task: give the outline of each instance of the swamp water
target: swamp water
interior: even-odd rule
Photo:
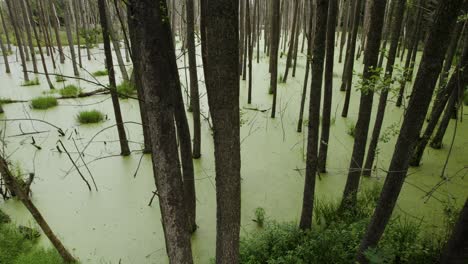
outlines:
[[[155,189],[150,155],[141,156],[142,132],[139,124],[129,123],[125,125],[132,152],[131,157],[120,157],[116,127],[104,129],[115,124],[110,95],[100,95],[87,98],[60,100],[59,106],[48,110],[32,110],[27,102],[5,105],[1,119],[41,119],[54,124],[67,133],[61,138],[54,127],[35,121],[2,121],[0,125],[5,134],[6,150],[10,160],[25,173],[34,172],[36,176],[32,188],[33,200],[53,229],[72,253],[84,263],[167,263],[161,220],[157,197],[150,208],[148,204]],[[298,222],[300,215],[304,179],[306,134],[296,132],[305,67],[305,54],[299,54],[296,77],[289,76],[287,84],[279,83],[278,91],[277,119],[270,119],[271,98],[269,94],[268,58],[261,52],[260,65],[253,61],[253,104],[247,105],[247,82],[241,81],[241,95],[240,102],[242,123],[241,134],[242,146],[242,235],[257,228],[253,220],[256,207],[265,208],[267,220]],[[447,200],[460,206],[468,194],[468,124],[459,122],[446,174],[451,180],[440,186],[428,200],[424,197],[441,179],[440,175],[447,156],[454,129],[453,120],[446,134],[443,150],[434,150],[428,147],[423,157],[422,166],[410,170],[395,211],[398,215],[419,219],[427,229],[443,226],[443,208]],[[345,183],[354,140],[346,131],[357,121],[359,93],[353,87],[348,118],[340,117],[345,94],[339,91],[343,63],[339,64],[336,56],[331,130],[327,174],[322,174],[316,185],[317,199],[332,201],[340,199]],[[197,223],[199,228],[191,239],[195,263],[207,263],[215,254],[216,209],[215,198],[215,175],[212,138],[208,122],[202,121],[202,159],[194,160],[197,198]],[[14,54],[9,58],[13,74],[4,74],[4,64],[0,65],[0,97],[21,100],[29,100],[49,90],[44,76],[38,75],[40,86],[22,87],[22,71]],[[397,136],[390,132],[399,129],[404,111],[389,103],[382,132],[392,135],[387,143],[380,142],[376,169],[371,179],[362,179],[364,185],[383,183]],[[81,151],[89,144],[83,154],[100,191],[89,191],[65,153],[59,153],[56,148],[60,138],[74,159],[78,158],[76,147]],[[94,78],[89,73],[104,69],[104,56],[102,48],[92,50],[92,60],[88,61],[83,52],[83,68],[80,72],[82,78],[104,84],[108,83],[107,76]],[[0,202],[0,208],[10,215],[18,224],[36,226],[28,211],[17,201]],[[78,111],[97,109],[107,115],[108,120],[98,125],[79,125],[75,118]],[[137,100],[120,99],[123,116],[125,122],[141,122]],[[101,88],[89,82],[70,78],[64,83],[56,83],[55,78],[50,76],[57,89],[69,84],[79,85],[85,92]],[[203,71],[198,67],[203,115],[208,116],[206,93],[203,86]],[[54,73],[73,76],[70,59]],[[32,135],[41,150],[31,145],[31,136],[20,133],[43,132]],[[284,72],[286,56],[279,63],[279,76]],[[186,90],[186,72],[181,69],[181,82]],[[86,168],[79,162],[81,172],[92,182]],[[362,72],[362,62],[356,62],[355,72]],[[378,101],[377,94],[374,99],[374,119]],[[43,237],[40,244],[49,246],[47,239]],[[185,67],[182,57],[178,62],[180,68]],[[191,113],[186,114],[192,127]],[[119,68],[114,67],[120,80]],[[49,58],[48,65],[51,72],[52,64]]]

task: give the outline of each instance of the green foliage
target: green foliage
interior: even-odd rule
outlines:
[[[106,70],[99,70],[92,73],[92,74],[94,77],[107,76],[108,74],[107,68]]]
[[[355,136],[355,124],[353,123],[351,124],[349,124],[347,128],[347,134],[354,138]]]
[[[394,123],[392,124],[386,128],[386,129],[381,135],[379,139],[380,141],[384,143],[388,143],[394,136],[398,135],[399,131],[399,123]]]
[[[11,222],[11,220],[9,216],[1,210],[0,211],[0,224],[3,224]]]
[[[58,82],[65,82],[66,80],[64,76],[62,75],[55,75],[55,81]]]
[[[364,234],[378,199],[381,187],[379,185],[375,185],[358,192],[357,208],[351,213],[345,214],[338,214],[338,203],[317,202],[314,211],[316,222],[311,231],[306,232],[299,230],[295,224],[287,223],[265,222],[265,228],[241,239],[240,254],[240,263],[247,264],[283,264],[296,263],[303,264],[307,263],[316,264],[328,263],[341,264],[355,264],[355,256],[359,246],[360,240]],[[420,224],[401,218],[396,218],[390,222],[378,247],[369,250],[365,253],[371,263],[409,263],[414,264],[433,263],[444,244],[431,233],[431,238],[424,237],[421,231]]]
[[[62,89],[58,90],[59,93],[62,97],[67,98],[71,98],[76,97],[81,93],[82,89],[74,85],[67,85]]]
[[[284,79],[283,81],[284,77],[283,79],[283,74],[279,74],[278,81],[278,83],[284,83]]]
[[[80,111],[76,117],[77,121],[82,124],[87,124],[98,123],[104,120],[104,114],[101,112],[97,110],[93,110],[89,111]]]
[[[85,48],[92,48],[96,46],[97,46],[98,43],[102,41],[102,37],[101,29],[99,28],[93,28],[88,30],[82,29],[80,31],[80,37],[84,39],[84,43],[87,45],[83,47]]]
[[[47,250],[45,250],[41,248],[34,248],[33,250],[20,254],[13,263],[16,264],[62,264],[63,262],[61,257],[56,250],[51,249]]]
[[[13,100],[8,98],[0,98],[0,105],[8,104],[9,103],[13,102]]]
[[[39,80],[37,77],[31,80],[27,81],[26,81],[21,84],[21,86],[35,86],[40,84]]]
[[[58,105],[58,102],[56,98],[51,96],[40,96],[42,97],[37,97],[33,99],[32,98],[31,105],[33,109],[43,110],[48,109],[54,107]]]
[[[255,219],[253,221],[257,223],[260,227],[264,227],[263,226],[265,219],[265,212],[264,208],[260,207],[259,207],[255,209]]]
[[[131,82],[125,81],[123,82],[117,86],[117,92],[120,98],[126,99],[135,94],[136,92],[136,88]]]

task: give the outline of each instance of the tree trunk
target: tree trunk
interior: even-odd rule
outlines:
[[[297,132],[302,132],[303,122],[303,118],[305,105],[307,89],[308,82],[310,70],[310,66],[312,59],[312,46],[313,18],[312,1],[310,1],[310,5],[311,13],[309,19],[308,31],[309,30],[308,36],[309,34],[308,41],[308,47],[306,61],[305,77],[304,78],[303,89],[301,98],[301,102],[298,122],[297,127]]]
[[[36,59],[32,36],[31,31],[31,23],[30,19],[32,19],[28,17],[23,0],[19,0],[19,3],[23,19],[24,26],[26,30],[27,39],[29,46],[29,50],[31,55],[33,66],[33,71],[34,73],[38,73],[37,61]]]
[[[271,63],[270,70],[271,68],[270,86],[270,90],[273,95],[273,100],[272,107],[271,118],[275,118],[276,114],[277,89],[278,75],[278,57],[280,37],[280,27],[281,23],[280,18],[280,5],[279,0],[273,0],[272,5],[272,13],[271,20],[272,18],[271,25],[272,25],[271,32],[272,32],[271,36],[271,48],[270,53]]]
[[[381,90],[378,107],[377,114],[371,139],[369,146],[365,163],[362,173],[365,176],[370,176],[372,171],[372,167],[375,159],[376,151],[383,123],[387,101],[389,89],[391,84],[387,84],[389,85],[385,87]],[[398,46],[398,42],[400,35],[404,12],[405,8],[406,0],[397,0],[396,4],[393,8],[396,12],[395,19],[390,27],[391,27],[391,40],[384,77],[384,81],[385,83],[392,78],[396,56],[396,51]]]
[[[250,2],[251,1],[247,0],[246,5],[246,25],[247,43],[246,50],[247,48],[248,58],[248,104],[251,104],[252,100],[252,68],[253,52],[252,23],[252,18],[251,11]]]
[[[463,0],[454,0],[452,1],[440,1],[437,10],[426,44],[420,65],[404,120],[397,141],[386,179],[377,205],[368,227],[366,233],[361,241],[357,257],[358,261],[362,263],[368,263],[363,253],[370,247],[374,247],[380,239],[390,218],[403,184],[408,168],[410,156],[413,149],[414,145],[418,138],[429,106],[436,82],[442,66],[443,61],[448,45],[447,40],[450,34],[450,30],[454,27],[458,13],[462,6]]]
[[[72,64],[75,76],[79,76],[79,72],[78,67],[76,60],[76,56],[75,52],[73,39],[71,27],[72,27],[72,22],[70,12],[70,4],[69,0],[64,1],[64,13],[66,28],[66,32],[70,51]],[[110,76],[110,69],[108,69],[109,73]]]
[[[80,29],[79,24],[80,18],[79,20],[80,14],[80,13],[77,7],[76,2],[77,0],[72,1],[72,2],[70,6],[71,15],[72,19],[70,20],[74,20],[75,31],[77,44],[77,51],[78,63],[80,68],[83,68],[82,61],[81,51],[80,34]]]
[[[326,173],[326,166],[330,128],[332,102],[333,86],[333,68],[334,62],[335,40],[335,32],[337,20],[337,0],[329,0],[328,21],[327,27],[326,58],[325,75],[324,96],[324,103],[322,113],[322,119],[321,134],[318,163],[318,168],[319,172]]]
[[[158,195],[169,262],[173,264],[188,264],[193,263],[191,248],[190,235],[188,231],[188,219],[184,202],[183,185],[176,139],[176,133],[174,123],[174,116],[176,112],[175,100],[179,100],[174,83],[179,83],[173,39],[170,25],[167,21],[167,6],[165,1],[158,2],[150,0],[131,0],[129,7],[129,18],[132,22],[138,42],[132,44],[140,51],[135,54],[135,63],[139,63],[139,69],[146,69],[140,73],[147,106],[149,126],[151,133],[153,168],[155,181]]]
[[[349,169],[348,176],[343,195],[341,206],[341,210],[350,210],[356,205],[357,199],[357,193],[363,164],[372,109],[373,97],[373,90],[375,86],[373,79],[377,73],[374,71],[377,67],[382,33],[384,13],[386,4],[386,0],[374,0],[370,8],[369,28],[367,38],[367,42],[364,57],[364,69],[362,81],[367,87],[361,87],[361,95],[358,118],[356,123],[354,144]]]
[[[201,132],[200,109],[200,100],[198,83],[198,79],[196,59],[196,51],[195,42],[194,25],[195,21],[194,10],[194,0],[187,0],[186,6],[187,22],[187,40],[189,63],[190,85],[190,100],[192,108],[193,122],[193,128],[194,133],[193,136],[193,158],[197,159],[201,157]]]
[[[21,46],[22,46],[22,44],[19,30],[16,17],[12,5],[11,0],[6,0],[7,7],[10,14],[11,21],[17,42],[17,47],[19,50],[23,72],[23,76],[25,81],[29,81],[29,77],[26,63],[24,51]]]
[[[110,37],[118,63],[119,68],[124,82],[129,82],[129,78],[128,74],[122,55],[120,47],[120,44],[118,40],[116,32],[113,25],[114,25],[111,19],[110,9],[106,9],[107,22],[109,30]]]
[[[341,63],[342,61],[342,57],[343,51],[346,41],[346,37],[350,22],[349,23],[350,19],[351,11],[353,5],[352,2],[357,0],[347,0],[347,7],[345,12],[344,19],[345,20],[341,22],[344,24],[342,30],[340,44],[339,61],[337,62]]]
[[[18,198],[31,214],[44,233],[58,252],[62,258],[65,263],[76,263],[76,260],[64,246],[59,239],[54,233],[42,215],[37,208],[33,203],[20,185],[17,181],[14,175],[9,170],[7,161],[5,160],[3,156],[0,156],[0,173],[3,177],[8,188],[15,193]]]
[[[347,50],[345,62],[345,66],[343,70],[342,83],[341,87],[341,91],[346,91],[345,100],[342,113],[342,117],[347,117],[348,113],[350,99],[351,95],[353,74],[354,60],[356,45],[357,36],[359,25],[360,17],[360,13],[363,0],[355,0],[355,5],[352,12],[353,16],[352,29],[348,37]]]
[[[467,241],[468,233],[468,199],[467,199],[461,211],[455,226],[453,229],[452,234],[445,246],[442,252],[441,260],[440,264],[460,264],[467,263],[468,259],[468,239]]]
[[[99,10],[103,39],[104,46],[106,67],[108,71],[109,83],[109,89],[110,89],[116,124],[119,136],[119,140],[121,149],[121,155],[126,156],[130,155],[130,151],[122,118],[120,106],[117,92],[116,87],[115,75],[113,63],[112,54],[109,35],[108,22],[106,19],[106,5],[105,0],[99,0]],[[77,63],[74,63],[75,68]],[[69,18],[67,22],[70,22]],[[69,17],[69,13],[67,16]],[[71,60],[75,61],[74,59]]]
[[[201,9],[202,53],[209,107],[213,121],[215,157],[217,214],[216,264],[234,264],[239,263],[240,204],[241,199],[240,154],[239,78],[238,55],[239,30],[238,25],[238,0],[201,0]]]
[[[3,10],[0,6],[0,16],[3,28],[7,43],[8,47],[8,51],[12,51],[11,43],[10,38],[8,31],[7,25],[6,25],[3,13]]]
[[[8,60],[8,51],[3,42],[3,40],[0,36],[0,46],[4,60],[5,68],[6,73],[9,74],[11,72]]]
[[[459,98],[457,91],[453,91],[448,102],[443,116],[439,124],[439,126],[433,138],[432,139],[430,144],[431,148],[437,149],[441,149],[443,144],[443,140],[446,131],[450,122],[451,118],[453,114],[453,109],[458,106],[457,105]]]
[[[47,81],[50,89],[54,89],[54,87],[50,79],[44,55],[42,50],[40,38],[36,28],[36,24],[33,20],[32,27],[33,31],[37,44],[39,51],[44,72]],[[27,10],[28,14],[30,18],[33,18],[33,15],[31,7],[29,0],[23,0],[25,1],[21,0],[21,4],[24,10]],[[25,4],[26,1],[26,5]]]
[[[303,202],[300,222],[299,227],[303,230],[311,229],[315,191],[315,180],[317,172],[318,160],[318,149],[320,114],[321,91],[323,76],[323,67],[326,48],[327,19],[328,1],[324,0],[316,0],[315,33],[313,40],[313,49],[312,53],[313,59],[311,63],[312,72],[310,94],[309,113],[308,132],[307,149],[306,172],[303,197]]]
[[[60,23],[55,6],[56,5],[52,2],[54,1],[50,1],[50,8],[52,11],[54,15],[52,19],[52,25],[53,25],[56,38],[56,42],[60,57],[60,62],[62,65],[65,61],[65,57],[63,49],[59,32],[60,24]]]
[[[283,78],[283,82],[286,83],[288,76],[289,72],[289,68],[291,67],[292,60],[294,53],[295,44],[296,38],[296,31],[297,33],[296,27],[298,15],[299,8],[299,4],[300,4],[299,0],[294,0],[294,10],[293,21],[291,30],[291,34],[289,44],[289,48],[287,56],[285,73],[284,74]]]

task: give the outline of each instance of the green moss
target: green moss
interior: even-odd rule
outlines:
[[[108,75],[108,71],[106,70],[99,70],[94,72],[91,74],[95,77],[103,76],[107,76]]]
[[[21,86],[35,86],[40,84],[39,80],[37,77],[31,80],[27,81],[26,81],[21,84]]]
[[[71,98],[76,97],[81,93],[82,89],[74,85],[67,85],[62,89],[58,90],[59,93],[62,97],[67,98]]]
[[[64,76],[62,75],[55,75],[55,81],[58,82],[65,82],[66,80]]]
[[[77,121],[82,124],[87,124],[98,123],[104,120],[104,114],[101,112],[97,110],[93,110],[89,111],[80,111],[76,117]]]
[[[125,81],[123,82],[117,86],[117,92],[119,96],[120,97],[125,99],[132,95],[133,95],[136,93],[136,89],[134,85],[131,82]]]
[[[48,109],[54,107],[58,105],[58,102],[56,98],[51,96],[42,96],[40,97],[35,98],[31,101],[31,105],[33,109],[37,109],[42,110]]]

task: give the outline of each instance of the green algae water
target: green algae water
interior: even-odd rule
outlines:
[[[4,121],[0,124],[5,134],[6,150],[10,160],[25,173],[34,172],[36,176],[32,189],[33,200],[52,228],[76,257],[83,263],[167,263],[161,219],[157,198],[148,206],[155,189],[150,156],[141,154],[143,140],[138,103],[131,99],[120,100],[130,146],[133,151],[131,157],[120,157],[116,127],[105,129],[115,124],[110,95],[100,95],[87,98],[60,100],[58,106],[47,110],[32,110],[28,102],[4,105],[5,112],[0,119],[42,119],[59,127],[67,134],[62,138],[53,126],[34,121]],[[260,63],[253,62],[253,87],[252,104],[247,104],[247,83],[242,80],[240,104],[242,115],[241,139],[242,173],[242,235],[257,228],[254,221],[256,207],[265,208],[267,220],[298,222],[300,216],[305,170],[306,125],[302,134],[296,132],[305,68],[305,54],[299,54],[296,76],[278,86],[277,119],[270,119],[271,97],[268,93],[269,85],[268,58],[261,52]],[[468,196],[468,124],[459,122],[445,173],[449,180],[442,181],[441,174],[448,155],[455,124],[452,119],[444,140],[444,147],[440,150],[427,148],[420,167],[410,169],[394,213],[421,221],[428,232],[443,227],[444,205],[450,203],[460,206]],[[353,89],[348,118],[340,117],[345,94],[339,91],[343,63],[339,63],[336,55],[331,129],[327,167],[328,173],[319,176],[316,186],[317,199],[328,201],[339,200],[345,184],[354,140],[346,131],[357,121],[359,102],[359,92]],[[215,177],[212,136],[209,125],[205,120],[202,124],[202,159],[194,160],[197,198],[197,223],[199,228],[191,239],[195,263],[207,263],[215,254],[216,220]],[[375,171],[371,178],[361,179],[364,185],[383,183],[393,151],[399,127],[403,119],[404,108],[395,108],[391,94],[382,133],[390,135],[387,143],[380,142]],[[29,100],[49,91],[44,76],[38,75],[40,86],[22,87],[20,64],[11,56],[12,75],[4,74],[4,65],[0,65],[0,97],[21,100]],[[92,61],[83,58],[84,67],[80,76],[94,83],[68,78],[66,82],[54,83],[58,89],[73,83],[87,92],[100,88],[96,83],[108,84],[107,76],[93,77],[91,73],[104,69],[104,57],[102,49],[93,49]],[[62,140],[74,159],[78,158],[78,151],[82,152],[99,190],[90,192],[65,153],[58,152],[57,140]],[[35,225],[29,213],[19,201],[0,202],[0,208],[10,215],[17,224]],[[76,120],[77,112],[97,109],[107,117],[101,124],[81,125]],[[69,60],[54,73],[72,76],[73,70]],[[207,93],[200,87],[202,113],[208,117]],[[80,170],[91,183],[91,176],[80,161]],[[181,82],[186,90],[186,71],[180,70]],[[285,60],[283,56],[278,69],[280,74],[284,72]],[[355,72],[362,72],[362,62],[356,62]],[[51,247],[44,236],[40,242],[43,247]],[[199,82],[203,84],[203,74],[199,68]],[[373,119],[377,108],[377,98],[374,102]],[[31,136],[42,149],[33,146]],[[183,57],[178,63],[183,66]],[[36,133],[26,136],[21,133]],[[191,114],[187,113],[191,125]],[[52,63],[48,61],[49,70]]]

